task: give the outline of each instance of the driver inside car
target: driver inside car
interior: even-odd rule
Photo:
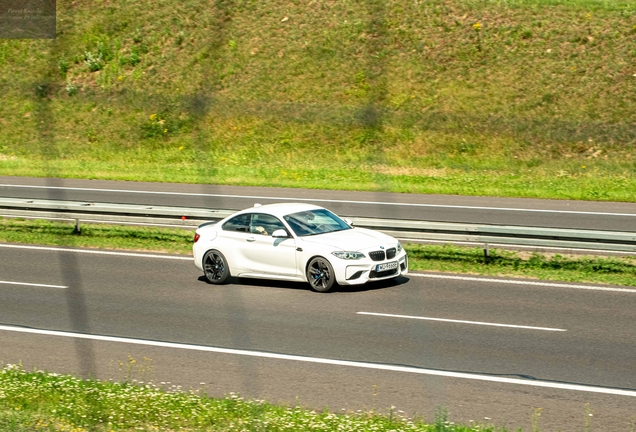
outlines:
[[[252,232],[257,234],[268,235],[268,232],[264,229],[265,228],[261,226],[257,226],[255,227],[254,227]]]

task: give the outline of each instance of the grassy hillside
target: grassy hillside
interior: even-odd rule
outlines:
[[[195,0],[169,1],[77,0],[58,3],[58,37],[54,40],[0,40],[0,174],[307,187],[636,201],[636,1],[550,0],[309,0]]]

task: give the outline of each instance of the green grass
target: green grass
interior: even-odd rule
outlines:
[[[409,266],[412,271],[434,271],[495,276],[505,276],[557,281],[597,283],[630,286],[636,286],[636,257],[608,257],[514,252],[500,249],[490,249],[488,261],[486,263],[482,247],[471,248],[448,245],[439,246],[405,245],[409,255]]]
[[[544,280],[597,283],[631,286],[636,286],[636,257],[565,256],[556,254],[522,253],[491,248],[488,262],[484,261],[484,251],[478,247],[472,248],[449,245],[437,246],[414,244],[405,244],[409,257],[409,269],[417,271],[431,271],[531,278]],[[82,224],[81,235],[74,234],[74,225],[60,222],[7,219],[0,218],[0,242],[37,244],[63,246],[150,251],[183,254],[191,254],[193,231],[176,229],[86,224]]]
[[[436,0],[421,2],[350,0],[307,4],[276,0],[222,0],[211,5],[203,0],[114,1],[97,4],[58,3],[58,37],[54,40],[0,40],[0,128],[0,173],[7,175],[89,178],[394,191],[402,192],[634,201],[636,186],[635,90],[636,1],[588,0]]]
[[[75,226],[69,223],[38,220],[8,219],[0,218],[0,242],[31,244],[109,249],[121,249],[186,254],[191,253],[192,249],[193,231],[176,228],[152,228],[128,226],[93,224],[81,224],[81,234],[74,234]]]
[[[9,365],[0,370],[0,429],[6,432],[59,431],[79,432],[90,431],[130,431],[137,430],[156,431],[300,431],[304,430],[354,432],[392,431],[435,432],[505,431],[505,429],[484,425],[461,426],[447,420],[446,413],[442,412],[430,423],[420,419],[407,419],[392,408],[387,416],[372,412],[334,414],[326,410],[318,412],[297,406],[291,407],[278,406],[259,400],[246,400],[234,393],[222,398],[210,398],[201,388],[184,392],[154,382],[81,380],[72,376],[40,371],[28,372],[15,365]]]

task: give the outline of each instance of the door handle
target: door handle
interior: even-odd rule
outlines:
[[[251,237],[250,237],[246,239],[248,242],[254,242],[256,239],[257,238]]]

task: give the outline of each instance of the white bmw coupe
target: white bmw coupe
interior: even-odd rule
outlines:
[[[336,285],[354,285],[397,277],[408,273],[408,261],[406,252],[395,238],[376,231],[352,226],[351,221],[342,219],[327,209],[315,205],[295,203],[259,205],[238,212],[216,223],[210,223],[199,226],[194,237],[193,253],[196,266],[210,283],[221,284],[227,281],[230,276],[308,282],[313,290],[320,292],[328,292]]]

